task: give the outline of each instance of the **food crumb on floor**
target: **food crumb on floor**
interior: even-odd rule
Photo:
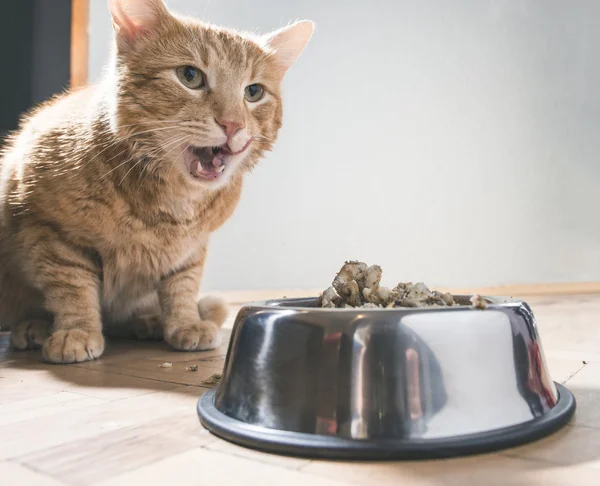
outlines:
[[[186,371],[190,371],[194,372],[198,370],[198,365],[190,365],[185,367]]]
[[[172,363],[168,362],[166,362],[161,364],[157,367],[162,368],[172,368]]]
[[[202,382],[203,384],[210,385],[216,385],[220,383],[222,376],[223,375],[219,373],[215,373],[210,377]]]

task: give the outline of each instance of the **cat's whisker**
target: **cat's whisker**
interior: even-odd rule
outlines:
[[[112,141],[105,147],[99,152],[95,154],[92,158],[87,161],[82,165],[79,166],[80,171],[81,170],[94,161],[103,153],[110,149],[111,148],[116,146],[120,144],[122,142],[119,140],[115,140],[113,141]],[[108,159],[111,160],[113,159]]]
[[[173,168],[178,162],[180,158],[183,154],[185,151],[187,147],[185,147],[178,155],[173,161],[169,170],[167,178],[169,178]]]
[[[161,147],[159,147],[163,152],[166,147],[173,146],[170,150],[163,155],[160,160],[156,161],[153,160],[151,164],[148,164],[145,168],[146,175],[144,179],[150,174],[154,167],[158,167],[160,164],[172,150],[176,149],[179,144],[184,141],[188,137],[179,137],[166,143]],[[138,190],[139,192],[139,187]]]
[[[188,137],[182,136],[184,137],[175,137],[169,140],[162,145],[156,147],[152,150],[146,153],[146,155],[150,156],[150,160],[143,168],[140,174],[140,178],[144,173],[144,179],[140,181],[138,188],[138,194],[143,183],[152,172],[153,167],[158,164],[154,157],[155,154],[158,155],[162,152],[168,147],[172,146],[176,148],[178,144],[184,141]]]
[[[100,177],[100,179],[104,179],[105,178],[111,173],[118,169],[132,160],[133,156],[134,155],[130,155],[130,157],[126,159],[126,160],[110,170]],[[118,154],[107,161],[108,162],[112,160],[118,156],[121,155],[130,149],[128,148]]]
[[[145,125],[147,126],[151,126],[155,125],[160,127],[168,123],[175,127],[181,120],[158,120],[156,121],[141,121],[136,123],[124,125],[117,125],[116,130],[120,130],[128,128],[137,127]],[[94,132],[98,135],[108,135],[112,137],[116,137],[117,139],[128,138],[119,136],[115,133],[115,129],[108,121],[104,126],[100,127],[94,127]]]
[[[211,0],[208,0],[208,1],[205,7],[204,12],[202,16],[202,19],[206,18],[206,15],[211,2]]]
[[[160,127],[142,131],[140,132],[134,132],[126,136],[122,137],[121,138],[122,141],[126,140],[145,134],[150,133],[154,133],[159,131],[170,130],[176,129],[178,127],[168,126],[166,127]]]
[[[147,162],[146,161],[146,157],[144,156],[138,156],[138,159],[130,168],[125,174],[118,184],[119,187],[123,182],[129,173],[130,173],[141,163]],[[125,162],[130,162],[133,158],[131,157]],[[120,164],[117,168],[123,165],[124,164]]]
[[[109,131],[114,127],[119,128],[125,128],[134,126],[145,125],[172,123],[179,123],[182,121],[179,119],[158,119],[154,120],[140,120],[135,123],[127,124],[121,124],[117,123],[115,126],[110,120],[107,120],[107,126],[103,127],[104,130]]]
[[[116,130],[121,130],[129,128],[136,128],[142,126],[157,126],[157,129],[161,129],[169,127],[176,128],[181,122],[181,120],[159,120],[155,121],[141,121],[136,123],[124,125],[117,125],[115,128],[110,125],[97,129],[98,134],[109,134],[116,137],[120,139],[125,139],[129,138],[133,134],[128,134],[124,136],[120,136],[114,133],[116,128]],[[138,134],[143,132],[137,132]],[[170,124],[166,126],[165,124]]]
[[[168,173],[167,178],[170,178],[170,175],[174,166],[178,163],[180,158],[183,154],[185,151],[187,147],[184,147],[184,148],[173,161],[171,164],[171,166]]]
[[[127,128],[135,128],[141,125],[159,125],[155,128],[154,128],[140,132],[133,132],[125,135],[117,136],[117,139],[121,141],[125,141],[140,135],[169,129],[170,128],[189,132],[191,136],[196,136],[200,133],[206,133],[210,131],[209,127],[202,123],[189,120],[164,120],[148,121],[141,121],[135,124],[121,125],[117,125],[117,130],[121,130]],[[108,127],[103,130],[99,131],[99,133],[111,133],[114,137],[113,128]],[[167,126],[161,126],[167,123],[171,124]]]
[[[121,180],[118,184],[119,187],[123,182],[129,173],[144,160],[143,158],[139,158],[125,174]]]
[[[136,134],[132,134],[124,137],[119,137],[109,144],[88,161],[80,167],[82,169],[92,162],[96,160],[101,154],[105,152],[112,147],[125,142],[135,137]],[[170,129],[174,129],[175,127],[168,126],[170,127],[159,127],[155,129],[147,130],[142,132],[138,132],[137,135]],[[122,151],[117,156],[127,151],[128,148]],[[113,159],[111,157],[107,162]]]
[[[118,157],[123,154],[129,150],[131,150],[132,154],[130,155],[128,159],[123,162],[110,170],[104,174],[101,178],[102,179],[132,160],[136,154],[135,155],[135,150],[130,147],[127,147],[122,151],[110,158],[105,161],[107,163]],[[139,159],[143,159],[142,155]],[[147,152],[152,154],[152,151]]]

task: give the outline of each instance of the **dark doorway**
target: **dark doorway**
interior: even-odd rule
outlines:
[[[22,114],[40,102],[64,90],[69,85],[70,66],[71,0],[11,0],[0,2],[0,43],[3,61],[2,74],[0,78],[0,137],[15,129]]]

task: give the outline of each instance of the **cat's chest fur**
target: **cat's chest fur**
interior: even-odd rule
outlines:
[[[161,280],[178,271],[193,262],[203,258],[209,236],[210,223],[198,211],[192,208],[177,219],[168,214],[164,214],[160,217],[141,218],[132,215],[129,207],[119,207],[113,214],[113,223],[118,231],[103,230],[102,244],[99,249],[102,265],[102,304],[105,309],[120,314],[126,309],[138,306],[140,302],[148,299],[150,294],[154,294]]]

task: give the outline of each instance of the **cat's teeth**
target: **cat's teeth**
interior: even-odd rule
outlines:
[[[215,168],[215,171],[219,173],[223,172],[224,168],[225,170],[225,165],[221,165],[220,167]]]
[[[200,165],[198,160],[192,160],[192,161],[190,164],[190,173],[192,176],[200,174],[199,173],[199,165]]]

